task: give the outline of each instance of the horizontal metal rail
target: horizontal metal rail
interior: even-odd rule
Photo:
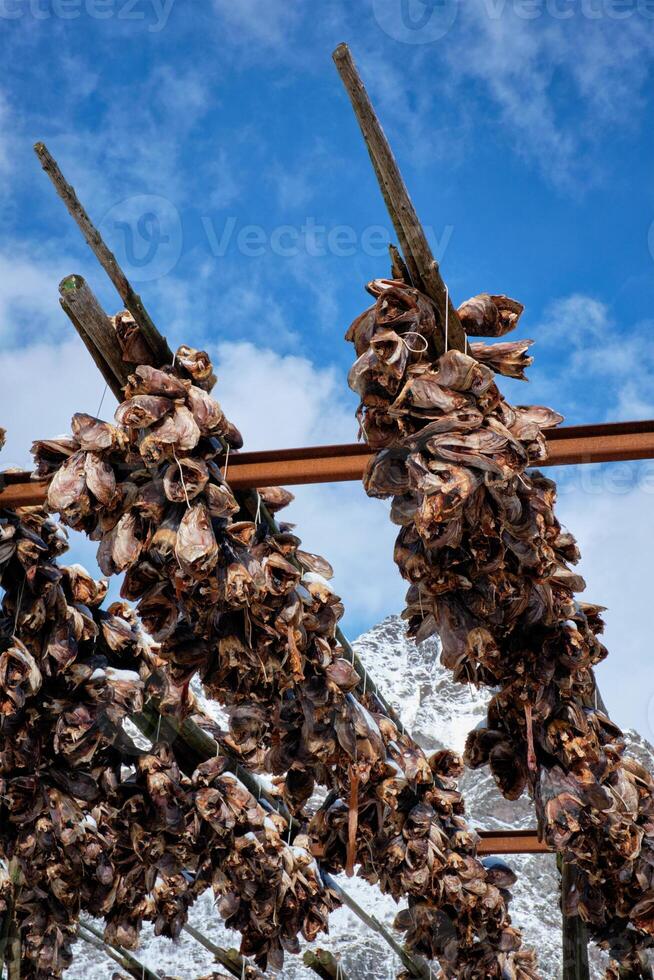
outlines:
[[[481,839],[477,851],[479,856],[510,854],[537,854],[552,853],[552,849],[543,841],[539,839],[537,831],[533,830],[511,831],[481,831],[477,831]]]
[[[371,454],[369,448],[361,443],[257,452],[231,453],[228,462],[228,480],[233,489],[241,489],[279,485],[297,485],[361,480]],[[568,465],[649,459],[654,457],[654,420],[564,427],[547,432],[548,459],[539,466]],[[47,491],[47,481],[31,479],[28,472],[0,473],[0,507],[11,508],[44,503]]]

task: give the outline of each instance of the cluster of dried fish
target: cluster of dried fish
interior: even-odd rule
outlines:
[[[394,896],[411,896],[412,908],[400,918],[410,947],[441,960],[445,975],[465,977],[535,977],[533,953],[521,950],[520,934],[509,925],[505,891],[475,856],[476,839],[466,826],[454,778],[459,762],[448,755],[427,761],[415,744],[390,721],[370,692],[360,699],[354,693],[361,680],[335,638],[343,608],[327,581],[333,572],[325,560],[300,550],[300,542],[287,524],[277,531],[262,521],[246,519],[227,483],[220,438],[235,450],[241,442],[208,391],[214,376],[206,355],[182,348],[165,371],[142,365],[133,373],[113,425],[83,415],[74,416],[72,438],[35,443],[38,475],[52,475],[48,501],[66,523],[100,541],[98,559],[104,573],[125,572],[122,596],[136,601],[142,622],[155,639],[168,668],[160,673],[163,707],[180,714],[189,709],[189,683],[197,672],[207,694],[229,708],[230,730],[225,742],[251,769],[277,774],[288,806],[299,816],[317,784],[327,787],[331,795],[308,827],[316,850],[330,871],[361,865],[361,872]],[[276,488],[258,491],[264,504],[276,511],[292,498]]]
[[[102,648],[125,632],[125,647],[132,628],[114,621],[107,624],[107,638],[90,611],[103,599],[107,584],[93,582],[80,567],[58,568],[54,559],[66,549],[64,532],[38,507],[18,511],[0,513],[0,584],[4,592],[0,614],[0,852],[3,858],[19,863],[20,885],[15,910],[20,926],[26,976],[57,976],[70,963],[70,944],[75,935],[77,913],[81,903],[91,903],[99,893],[109,894],[113,876],[111,855],[112,845],[89,817],[92,805],[104,795],[107,782],[115,781],[121,762],[122,718],[141,706],[142,684],[137,673],[110,669]]]
[[[648,945],[654,935],[654,781],[639,764],[623,755],[622,732],[595,705],[593,668],[607,653],[597,636],[602,630],[600,607],[574,599],[585,583],[571,568],[580,558],[576,542],[555,517],[556,484],[531,467],[547,458],[543,430],[563,420],[547,407],[513,407],[499,393],[494,374],[523,378],[530,341],[470,344],[469,355],[453,349],[438,357],[434,343],[435,321],[430,299],[400,281],[377,280],[367,287],[377,302],[353,322],[347,335],[358,355],[348,380],[361,399],[358,415],[362,431],[375,453],[363,480],[369,496],[392,499],[391,519],[400,526],[394,557],[409,586],[404,616],[417,642],[438,631],[442,642],[442,660],[458,680],[493,688],[487,724],[469,735],[465,761],[474,768],[488,764],[504,796],[514,800],[529,786],[545,838],[580,870],[578,890],[565,897],[570,914],[580,913],[591,925],[595,939],[611,946],[622,963],[636,969],[639,946]],[[499,337],[514,327],[523,307],[505,297],[483,295],[467,302],[459,312],[464,326],[475,335]]]
[[[281,966],[284,949],[299,951],[298,934],[310,939],[326,927],[328,914],[336,903],[302,837],[289,847],[286,821],[275,813],[269,814],[235,776],[226,771],[223,756],[202,764],[189,777],[181,774],[169,749],[162,744],[140,753],[122,730],[123,719],[141,709],[144,690],[156,683],[166,665],[144,634],[133,612],[123,602],[100,608],[108,583],[94,581],[80,566],[60,567],[55,560],[67,547],[64,532],[41,508],[0,513],[0,584],[4,592],[0,614],[0,857],[19,863],[20,883],[15,910],[21,936],[24,977],[57,977],[69,964],[80,910],[105,919],[107,941],[134,948],[142,921],[152,921],[158,934],[177,937],[191,903],[207,888],[213,888],[228,925],[243,932],[243,950],[264,965]]]

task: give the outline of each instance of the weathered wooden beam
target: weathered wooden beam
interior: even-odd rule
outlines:
[[[171,363],[172,353],[165,339],[156,328],[141,300],[132,287],[113,254],[107,246],[79,200],[74,189],[65,179],[57,163],[43,142],[36,142],[34,149],[42,167],[50,179],[57,193],[80,229],[87,243],[113,283],[125,306],[141,329],[142,336],[152,352],[161,363]]]
[[[466,336],[456,309],[441,275],[440,270],[415,209],[390,146],[347,45],[341,43],[333,53],[333,59],[348,94],[370,156],[390,216],[396,231],[413,284],[431,297],[440,319],[441,335],[440,339],[443,346],[446,318],[448,326],[448,347],[466,350]]]
[[[373,931],[380,935],[400,959],[410,976],[420,980],[432,980],[432,971],[428,963],[411,955],[393,936],[387,928],[374,916],[369,913],[363,908],[328,874],[323,871],[322,876],[323,880],[338,896],[344,905],[348,907],[363,922]]]
[[[577,888],[577,871],[574,865],[565,862],[560,854],[556,858],[561,877],[562,940],[562,980],[590,980],[588,952],[588,931],[586,925],[579,914],[569,914],[566,909],[570,903],[570,898]]]
[[[306,966],[324,980],[348,980],[348,976],[345,972],[340,962],[334,956],[331,952],[317,947],[315,950],[308,950],[304,953],[303,960]]]
[[[16,915],[17,899],[22,880],[20,865],[16,858],[12,858],[8,863],[7,871],[10,889],[6,912],[0,923],[0,980],[4,975],[4,967],[6,964],[8,980],[20,980],[21,968],[21,937]]]
[[[122,389],[127,379],[127,366],[122,360],[121,352],[111,322],[83,277],[78,275],[71,275],[64,278],[59,285],[60,304],[71,321],[115,397],[122,401]]]
[[[187,923],[182,929],[213,955],[216,961],[238,980],[263,980],[263,974],[255,967],[248,963],[237,950],[219,947],[191,925]]]
[[[101,932],[90,923],[80,921],[78,928],[78,937],[118,964],[131,976],[138,980],[160,980],[159,976],[145,966],[130,952],[119,946],[115,946],[106,942]]]

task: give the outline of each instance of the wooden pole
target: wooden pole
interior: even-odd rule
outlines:
[[[308,950],[304,953],[303,960],[306,966],[324,980],[348,980],[348,977],[339,961],[328,951],[317,947],[315,950]]]
[[[59,285],[60,304],[73,324],[110,389],[118,401],[122,401],[122,390],[127,378],[126,366],[122,360],[121,353],[111,322],[82,276],[71,275],[64,278]]]
[[[562,980],[590,980],[588,953],[588,931],[586,925],[579,914],[566,914],[567,897],[577,888],[577,871],[574,865],[565,862],[560,854],[557,857],[557,863],[561,876],[561,905],[563,918],[562,923]]]
[[[87,243],[113,283],[125,306],[141,329],[141,333],[153,354],[161,364],[172,362],[172,353],[165,339],[156,328],[141,300],[132,287],[113,254],[107,246],[79,200],[74,189],[65,179],[57,163],[51,155],[43,142],[36,142],[34,149],[42,167],[50,179],[56,191],[80,229]]]
[[[4,919],[0,936],[0,979],[3,975],[6,963],[8,980],[20,980],[21,968],[21,939],[16,912],[18,896],[22,878],[19,861],[13,857],[8,863],[8,874],[10,886],[10,892],[7,910]]]
[[[347,45],[341,43],[333,53],[333,59],[348,94],[366,144],[379,185],[400,243],[413,285],[425,292],[434,302],[439,318],[442,333],[440,339],[443,346],[446,315],[448,310],[448,347],[464,351],[466,347],[466,336],[459,317],[440,272],[390,146]]]
[[[432,980],[433,973],[428,963],[412,956],[398,943],[389,931],[377,918],[366,911],[347,893],[340,886],[331,875],[323,872],[322,876],[323,880],[338,896],[347,907],[374,932],[381,936],[399,958],[411,976],[420,980]]]
[[[255,967],[250,964],[234,949],[227,950],[216,945],[190,924],[185,924],[182,929],[213,955],[216,960],[222,966],[238,980],[263,980],[263,974]]]
[[[116,962],[136,980],[160,980],[159,976],[147,968],[132,954],[121,947],[107,943],[101,933],[90,922],[80,922],[78,928],[78,935],[83,941],[92,946]]]

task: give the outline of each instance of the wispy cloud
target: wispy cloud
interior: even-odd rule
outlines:
[[[634,7],[631,18],[617,21],[610,17],[588,18],[576,10],[571,20],[553,17],[545,4],[536,6],[541,13],[536,21],[520,15],[522,8],[510,3],[460,3],[458,24],[449,34],[447,49],[451,70],[460,81],[471,80],[482,87],[478,90],[495,104],[506,143],[525,158],[536,164],[546,179],[578,192],[599,176],[597,156],[592,151],[604,141],[638,124],[654,43],[654,36]]]
[[[231,42],[240,45],[249,45],[253,42],[268,48],[273,48],[287,42],[289,35],[297,26],[308,9],[307,3],[303,0],[291,5],[284,0],[269,0],[263,5],[257,0],[239,0],[238,4],[229,0],[213,0],[214,11],[219,16]],[[311,11],[313,17],[313,7]]]
[[[573,413],[576,421],[625,420],[654,417],[654,354],[650,341],[654,323],[650,320],[643,320],[634,324],[619,322],[606,304],[591,296],[575,294],[551,302],[533,333],[538,339],[535,349],[536,363],[530,371],[532,386],[540,398],[549,399],[564,411]],[[526,393],[522,388],[522,398],[531,397],[533,392]]]
[[[48,250],[33,248],[30,254],[26,243],[14,242],[0,251],[0,342],[4,349],[28,342],[39,336],[52,336],[57,330],[63,316],[58,304],[57,284],[63,276],[71,271],[71,264],[65,255],[56,256]],[[3,388],[6,377],[3,374]]]

